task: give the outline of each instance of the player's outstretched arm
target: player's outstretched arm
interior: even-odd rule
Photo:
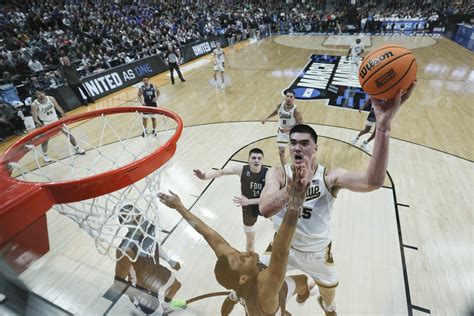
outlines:
[[[272,216],[277,213],[283,207],[287,204],[289,199],[287,191],[284,186],[285,172],[282,166],[275,166],[268,171],[266,175],[265,181],[265,185],[261,193],[260,198],[259,208],[261,213],[264,217],[268,218]]]
[[[328,173],[326,178],[328,185],[331,189],[345,188],[353,191],[362,192],[367,192],[375,190],[379,188],[383,185],[385,179],[389,153],[389,136],[391,127],[391,123],[401,105],[409,98],[415,86],[415,82],[402,97],[401,90],[395,99],[389,100],[384,102],[371,97],[372,105],[373,105],[377,123],[376,128],[377,132],[375,136],[374,143],[373,154],[369,162],[368,169],[364,172],[352,172],[342,169],[336,169],[332,170]]]
[[[232,252],[237,251],[232,247],[214,230],[206,224],[200,219],[185,208],[180,199],[179,196],[170,190],[169,193],[171,194],[159,193],[158,196],[161,202],[169,207],[174,209],[178,211],[188,223],[190,225],[200,234],[205,238],[209,245],[214,251],[217,257]]]
[[[280,106],[279,103],[276,107],[276,109],[265,118],[260,121],[262,122],[260,123],[265,124],[266,121],[272,117],[278,114],[278,111]]]
[[[229,167],[222,169],[209,171],[207,172],[203,172],[199,169],[194,169],[193,172],[195,176],[202,180],[205,180],[212,179],[220,177],[224,175],[235,175],[240,176],[242,173],[243,166],[241,165],[239,166],[235,166]]]
[[[235,196],[233,199],[233,201],[236,205],[237,207],[241,206],[258,205],[260,202],[260,198],[258,198],[250,199],[242,195],[239,197],[240,196]]]
[[[257,295],[260,303],[265,312],[274,312],[278,306],[278,295],[285,278],[290,247],[296,227],[299,215],[299,210],[305,199],[305,195],[311,175],[309,164],[309,160],[306,158],[305,164],[296,168],[292,165],[293,171],[293,180],[289,179],[286,188],[289,196],[288,207],[280,227],[274,239],[270,261],[268,268],[259,274],[257,279],[259,291]],[[303,184],[301,180],[304,178],[309,179]]]

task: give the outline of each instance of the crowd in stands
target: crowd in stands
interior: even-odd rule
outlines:
[[[431,27],[436,23],[443,23],[448,15],[467,11],[468,7],[449,4],[435,7],[416,2],[409,6],[403,6],[392,0],[393,5],[382,7],[373,5],[351,6],[348,1],[346,6],[326,10],[313,4],[295,2],[288,4],[284,1],[267,1],[257,0],[241,2],[199,1],[135,1],[141,4],[123,4],[119,1],[89,1],[59,0],[30,1],[0,6],[0,83],[28,84],[30,94],[38,83],[47,87],[54,87],[64,82],[59,73],[61,56],[68,56],[81,74],[86,75],[162,52],[170,45],[180,46],[216,35],[224,35],[230,40],[239,40],[251,37],[263,37],[271,33],[298,32],[344,32],[348,25],[355,25],[356,31],[382,31],[382,21],[389,19],[406,19],[421,18],[431,20]]]

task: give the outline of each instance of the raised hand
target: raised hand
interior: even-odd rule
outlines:
[[[233,199],[233,201],[236,205],[237,206],[246,206],[250,205],[250,201],[244,196],[239,197],[235,196]]]
[[[171,208],[176,209],[182,207],[184,207],[178,195],[173,192],[170,189],[169,191],[170,194],[161,193],[163,192],[158,193],[158,197],[160,201],[161,202],[167,206]]]
[[[394,99],[386,100],[380,100],[370,97],[374,108],[374,112],[376,117],[377,122],[377,126],[383,129],[390,130],[391,122],[395,116],[401,105],[410,97],[413,92],[416,85],[416,80],[403,95],[401,89]]]
[[[194,169],[193,171],[194,175],[198,177],[199,179],[203,180],[207,179],[205,178],[206,176],[206,174],[202,172],[202,171],[198,169]]]
[[[287,188],[289,199],[289,206],[292,206],[294,210],[300,207],[305,199],[306,195],[306,191],[310,184],[312,175],[310,165],[309,159],[305,156],[303,164],[297,166],[293,164],[291,165],[293,177],[288,179]]]

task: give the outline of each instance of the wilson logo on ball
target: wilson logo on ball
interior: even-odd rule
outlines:
[[[388,82],[395,77],[396,77],[396,73],[392,68],[386,73],[382,75],[377,79],[376,80],[376,84],[377,88],[379,88],[383,86]]]
[[[376,66],[382,61],[389,58],[394,56],[394,54],[390,51],[388,51],[384,54],[377,57],[379,58],[372,59],[367,62],[364,67],[360,69],[360,71],[359,76],[363,79],[370,70]]]

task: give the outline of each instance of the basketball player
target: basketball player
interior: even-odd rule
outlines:
[[[307,158],[305,163],[293,168],[295,172],[294,180],[290,180],[287,187],[288,193],[288,210],[275,237],[271,256],[268,267],[260,264],[258,254],[251,252],[241,252],[230,246],[219,234],[184,207],[178,196],[170,190],[170,194],[158,193],[159,200],[169,207],[177,210],[190,225],[206,239],[218,259],[214,269],[216,279],[222,286],[235,292],[246,311],[246,315],[252,316],[275,315],[288,315],[285,308],[287,300],[297,293],[297,300],[302,303],[309,297],[309,291],[306,275],[297,275],[285,277],[289,250],[298,219],[299,209],[302,205],[310,177],[309,170],[309,162]]]
[[[169,45],[168,50],[165,54],[165,60],[167,61],[169,68],[171,79],[171,84],[174,85],[174,71],[175,69],[182,83],[186,81],[183,77],[180,70],[179,66],[181,55],[180,50],[173,45]]]
[[[153,85],[149,83],[149,77],[145,76],[142,81],[143,81],[143,85],[138,91],[138,98],[142,106],[157,107],[157,100],[160,94],[159,89],[155,89]],[[152,129],[153,136],[157,136],[156,123],[156,115],[151,113],[143,113],[142,116],[144,131],[141,136],[144,137],[147,132],[147,124],[148,118],[151,118],[153,130]]]
[[[38,89],[36,92],[36,100],[32,102],[31,107],[31,113],[35,124],[39,127],[46,125],[59,120],[58,116],[56,112],[57,111],[61,114],[62,118],[66,116],[65,112],[57,102],[54,97],[46,95],[43,89]],[[85,153],[77,144],[76,140],[67,127],[60,128],[61,132],[68,136],[70,143],[73,145],[75,153],[80,155],[84,155]],[[45,163],[52,162],[47,153],[47,149],[49,140],[45,140],[41,145],[43,153],[43,159]]]
[[[290,132],[290,155],[292,162],[295,166],[301,166],[307,158],[311,160],[310,172],[313,176],[310,182],[311,184],[306,193],[306,199],[302,207],[301,216],[297,225],[297,230],[292,241],[288,263],[288,269],[298,269],[310,275],[319,288],[318,302],[327,315],[336,315],[335,290],[338,284],[333,258],[331,252],[332,243],[330,231],[331,211],[337,194],[340,189],[346,189],[358,192],[368,192],[380,188],[384,182],[388,160],[389,137],[392,120],[403,102],[407,100],[413,91],[414,84],[403,97],[400,91],[396,98],[385,102],[374,99],[372,101],[377,119],[377,132],[372,156],[366,171],[362,172],[352,172],[338,168],[329,171],[323,166],[318,164],[316,154],[318,149],[316,132],[308,125],[296,125]],[[265,217],[273,217],[274,224],[277,229],[288,210],[286,206],[291,199],[288,193],[287,183],[291,180],[294,175],[290,165],[273,167],[267,174],[266,185],[263,190],[260,201],[260,210]],[[265,263],[268,258],[261,258]]]
[[[255,224],[260,213],[258,207],[260,200],[260,193],[265,184],[265,178],[268,168],[262,166],[263,162],[264,154],[262,150],[258,148],[254,148],[250,150],[248,158],[248,164],[229,167],[223,169],[204,173],[198,169],[193,170],[195,175],[202,180],[214,179],[226,175],[236,175],[240,177],[241,187],[241,197],[234,197],[234,203],[238,205],[242,206],[242,210],[244,230],[246,237],[246,251],[255,251]]]
[[[168,262],[173,269],[178,270],[181,268],[179,262],[171,260],[167,254],[160,248],[159,243],[156,243],[155,254],[153,258],[139,249],[137,245],[144,249],[152,248],[154,240],[150,236],[155,236],[155,226],[142,218],[135,210],[134,206],[129,204],[124,206],[120,211],[119,221],[123,226],[128,227],[128,231],[120,246],[121,250],[117,250],[116,254],[118,259],[115,270],[115,280],[112,288],[120,293],[120,289],[123,285],[131,283],[133,288],[128,289],[126,293],[136,308],[147,314],[151,314],[163,307],[163,312],[168,312],[175,308],[186,308],[186,303],[181,300],[174,300],[173,298],[180,288],[181,284],[170,270],[163,266],[159,262],[160,258]],[[137,257],[137,252],[139,252],[137,262],[133,262],[127,257],[122,254],[125,253],[132,258]],[[144,236],[144,231],[148,236]]]
[[[302,114],[294,103],[295,101],[295,94],[293,90],[289,89],[284,91],[285,99],[282,103],[277,105],[275,110],[268,116],[261,121],[263,125],[270,118],[278,114],[279,120],[279,124],[277,138],[277,143],[279,150],[279,154],[280,160],[282,165],[285,165],[287,161],[285,155],[285,148],[287,147],[289,140],[289,132],[294,125],[298,124],[302,124],[303,122]]]
[[[350,54],[351,55],[351,59],[352,65],[351,73],[357,75],[358,70],[360,65],[361,58],[364,51],[364,46],[361,42],[361,38],[357,38],[355,42],[351,46],[347,54],[346,59],[348,59]]]
[[[374,126],[376,122],[376,118],[375,114],[374,109],[372,106],[372,104],[370,97],[365,103],[363,107],[359,109],[359,113],[361,113],[361,110],[366,110],[370,109],[369,115],[368,115],[365,128],[359,132],[359,133],[351,142],[352,146],[356,144],[360,136],[370,132],[372,126]],[[376,129],[374,129],[374,131],[368,139],[363,141],[361,148],[365,150],[366,151],[368,151],[368,143],[375,138],[376,133]]]
[[[221,79],[222,83],[220,87],[222,90],[225,89],[224,72],[224,62],[227,61],[227,64],[230,69],[230,64],[222,48],[220,43],[217,43],[215,48],[213,52],[214,66],[214,82],[216,87],[219,87],[217,83],[217,73],[220,72]]]

